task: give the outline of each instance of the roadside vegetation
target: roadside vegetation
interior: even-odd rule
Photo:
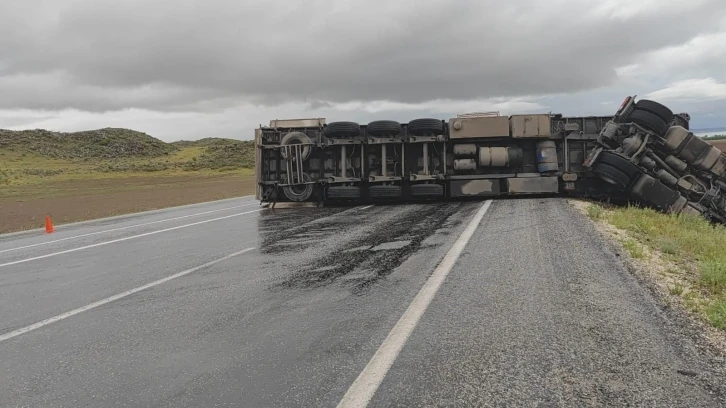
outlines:
[[[680,298],[687,309],[702,317],[712,326],[726,331],[726,228],[722,226],[714,226],[701,217],[682,215],[668,215],[649,209],[634,207],[607,207],[591,203],[586,210],[589,217],[598,222],[604,222],[624,233],[618,236],[623,247],[633,259],[658,264],[660,277],[668,286],[669,293]]]
[[[726,134],[719,134],[717,135],[712,135],[703,137],[703,139],[708,140],[726,140]]]

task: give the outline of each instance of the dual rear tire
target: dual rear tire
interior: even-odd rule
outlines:
[[[659,103],[649,100],[644,99],[639,101],[635,104],[635,108],[628,117],[628,121],[632,122],[646,129],[654,132],[660,136],[664,135],[675,119],[673,112],[665,106]]]
[[[626,193],[642,204],[663,211],[669,212],[674,210],[679,211],[688,201],[676,191],[662,183],[657,179],[645,173],[635,164],[624,157],[609,151],[602,151],[591,171],[606,182],[615,186],[620,190]]]

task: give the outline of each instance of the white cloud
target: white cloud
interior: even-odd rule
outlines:
[[[703,78],[699,79],[691,79],[674,82],[667,87],[647,94],[644,98],[666,101],[689,101],[700,102],[707,101],[726,100],[726,83],[720,82],[713,78]]]

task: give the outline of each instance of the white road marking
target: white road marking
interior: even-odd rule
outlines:
[[[252,203],[250,204],[240,205],[202,212],[193,214],[144,223],[121,227],[90,233],[44,242],[25,246],[1,250],[0,253],[30,248],[59,242],[69,240],[95,235],[123,230],[141,226],[145,226],[182,219],[228,210],[254,205],[258,205],[258,203]]]
[[[365,210],[374,206],[375,205],[368,205],[370,206],[366,206],[359,209],[359,211]]]
[[[422,316],[478,226],[491,204],[491,200],[487,200],[482,206],[416,296],[412,302],[383,342],[375,354],[348,390],[338,405],[339,408],[356,407],[366,407],[373,397],[379,386]]]
[[[166,277],[139,287],[129,290],[73,310],[64,313],[16,330],[2,335],[0,335],[0,343],[12,338],[78,314],[131,295],[138,292],[161,284],[211,266],[223,261],[253,250],[256,248],[252,247],[228,255],[210,262],[204,264]]]
[[[97,247],[138,238],[175,230],[188,227],[207,223],[239,216],[256,212],[262,211],[262,209],[254,210],[230,215],[183,225],[149,232],[141,234],[103,242],[67,250],[21,260],[0,264],[0,267],[9,266],[46,258]]]

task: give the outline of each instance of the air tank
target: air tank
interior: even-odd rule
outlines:
[[[515,147],[481,147],[479,150],[479,165],[485,167],[508,167],[513,168],[521,166],[523,154],[521,148]]]
[[[456,159],[453,163],[453,167],[455,171],[469,171],[476,170],[477,166],[475,159]]]
[[[555,172],[559,170],[559,166],[555,141],[546,141],[538,142],[536,152],[538,171],[541,173]]]
[[[455,144],[453,147],[453,152],[455,156],[460,157],[476,157],[477,147],[475,144]]]

